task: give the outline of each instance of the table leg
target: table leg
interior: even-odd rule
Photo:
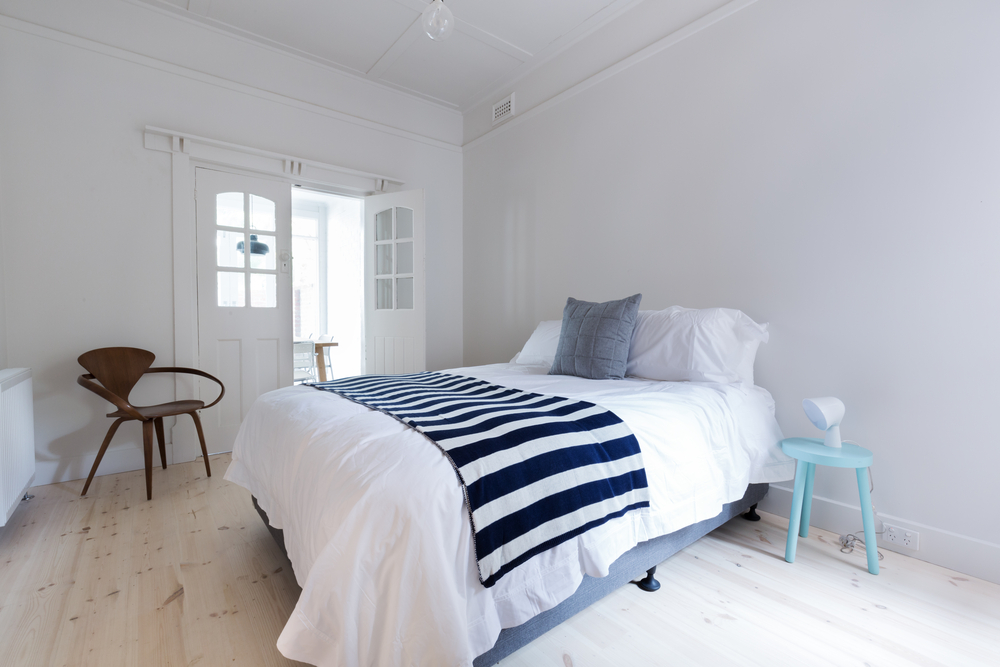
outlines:
[[[808,536],[810,522],[811,508],[811,504],[813,493],[813,485],[816,466],[814,463],[808,463],[807,475],[805,483],[802,508],[801,521],[799,532],[799,536],[804,538]]]
[[[874,523],[874,519],[870,493],[868,472],[866,467],[856,468],[863,522],[865,545],[869,572],[875,575],[879,573],[878,553]]]
[[[318,378],[320,382],[327,382],[325,356],[322,347],[316,346],[316,366],[318,373]]]
[[[786,549],[785,560],[790,563],[794,562],[801,518],[806,479],[808,475],[809,464],[803,461],[797,462],[792,504],[790,513]]]

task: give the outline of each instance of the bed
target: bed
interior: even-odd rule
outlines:
[[[507,387],[589,401],[611,410],[629,426],[640,444],[649,485],[650,507],[583,534],[527,561],[488,589],[480,583],[462,489],[450,464],[432,442],[395,419],[331,393],[304,386],[281,389],[258,398],[241,427],[226,478],[248,489],[291,561],[302,594],[277,643],[286,657],[316,665],[489,665],[648,569],[763,498],[768,483],[792,478],[795,465],[776,446],[782,437],[769,393],[747,381],[595,380],[549,373],[548,359],[534,359],[526,346],[514,363],[445,370]]]

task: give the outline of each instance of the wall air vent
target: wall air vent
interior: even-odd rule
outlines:
[[[493,116],[492,125],[496,125],[514,115],[514,93],[511,94],[493,106]]]

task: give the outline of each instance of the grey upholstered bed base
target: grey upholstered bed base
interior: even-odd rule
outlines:
[[[610,568],[608,576],[599,579],[586,576],[576,592],[557,606],[534,617],[520,626],[502,630],[493,648],[475,659],[473,667],[484,667],[494,664],[565,620],[629,582],[641,578],[649,570],[737,515],[745,512],[763,498],[769,489],[768,484],[751,484],[742,499],[727,504],[718,515],[661,537],[641,543],[621,556]],[[258,511],[281,550],[286,553],[282,531],[270,526],[266,514],[252,497],[254,507]]]

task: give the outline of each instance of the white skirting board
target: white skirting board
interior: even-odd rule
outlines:
[[[881,530],[880,519],[901,527],[914,529],[920,532],[920,549],[916,551],[894,546],[888,546],[879,540],[878,549],[890,550],[983,579],[1000,584],[1000,545],[883,513],[876,515],[876,531]],[[852,533],[860,536],[862,529],[862,520],[860,506],[849,505],[814,494],[812,504],[810,525],[840,534]],[[759,509],[787,518],[790,512],[792,497],[791,481],[788,487],[771,483],[769,493],[759,505]]]
[[[97,454],[98,441],[93,450],[78,456],[62,457],[56,460],[36,460],[35,486],[41,485],[79,480],[79,491],[83,488],[84,481],[89,474]],[[117,447],[113,445],[107,450],[95,477],[118,473],[144,469],[144,461],[141,445],[131,443]],[[158,446],[154,440],[153,451],[153,484],[155,493],[157,469],[161,471]],[[165,445],[168,464],[174,463],[173,444],[169,442]],[[137,428],[137,422],[133,422],[133,428]]]

